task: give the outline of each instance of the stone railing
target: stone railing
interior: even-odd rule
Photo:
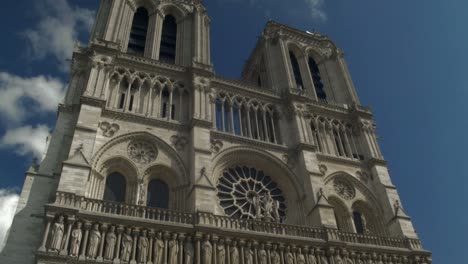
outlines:
[[[108,214],[140,218],[150,220],[169,222],[184,224],[193,224],[193,214],[179,211],[141,206],[94,199],[85,198],[81,196],[77,196],[71,193],[57,192],[55,204],[56,205],[71,207],[88,212]]]
[[[353,244],[373,245],[374,246],[418,250],[422,250],[422,246],[420,240],[416,239],[383,237],[366,234],[347,233],[332,229],[315,228],[304,226],[299,226],[270,222],[232,218],[203,212],[189,213],[171,210],[119,203],[86,198],[81,196],[77,196],[71,193],[57,192],[55,203],[51,206],[74,209],[84,213],[95,213],[107,215],[123,216],[138,219],[187,225],[195,229],[199,227],[207,229],[221,230],[229,232],[245,232],[251,234],[255,233],[259,235],[268,236],[272,236],[287,237],[288,239],[305,240],[337,241]]]

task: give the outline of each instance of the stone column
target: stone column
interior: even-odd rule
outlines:
[[[196,233],[194,237],[195,247],[195,264],[201,264],[201,246],[202,234],[200,233]]]
[[[115,257],[113,263],[116,264],[120,263],[120,252],[121,242],[122,234],[124,230],[124,226],[120,225],[117,229],[117,239],[116,248]]]
[[[183,243],[185,239],[185,234],[183,233],[179,233],[177,238],[178,238],[179,247],[178,258],[178,263],[182,264],[184,260],[184,243]]]
[[[212,258],[212,264],[218,264],[217,261],[217,244],[219,237],[217,235],[213,235],[212,238],[212,246],[213,250],[212,253],[213,251]]]
[[[101,238],[99,250],[97,259],[95,260],[98,262],[102,262],[103,260],[103,254],[104,246],[106,238],[106,233],[108,229],[108,224],[104,223],[101,227]]]
[[[133,231],[133,236],[134,234],[133,241],[132,252],[130,264],[136,264],[136,256],[137,244],[138,240],[139,230],[138,228],[134,228]]]
[[[149,236],[149,247],[148,258],[148,262],[146,263],[151,264],[153,261],[153,251],[154,251],[153,247],[153,243],[155,235],[155,231],[152,229],[150,229],[148,234]]]
[[[164,251],[163,260],[163,264],[167,264],[168,262],[168,241],[170,238],[171,237],[169,232],[165,231],[167,232],[164,232],[163,236],[164,244]]]
[[[46,247],[47,245],[47,241],[49,234],[51,222],[52,222],[53,218],[52,216],[47,216],[47,222],[43,237],[42,243],[38,251],[45,252],[47,251]]]
[[[91,222],[87,221],[86,221],[84,225],[85,232],[84,237],[82,241],[81,255],[79,256],[79,260],[82,261],[86,260],[86,253],[87,245],[88,241],[89,231],[91,227]]]
[[[67,231],[65,237],[65,243],[64,243],[62,248],[59,254],[64,256],[68,255],[68,249],[69,241],[71,233],[72,228],[74,223],[74,219],[73,217],[69,217],[67,220]]]

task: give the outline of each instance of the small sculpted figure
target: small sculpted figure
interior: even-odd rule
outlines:
[[[178,255],[179,249],[178,241],[176,240],[177,236],[176,234],[173,234],[172,238],[169,242],[168,246],[169,254],[169,264],[177,264]]]
[[[273,217],[272,217],[274,201],[269,191],[265,197],[264,197],[262,201],[264,209],[264,213],[263,218],[265,221],[271,221]]]
[[[194,248],[190,237],[188,237],[184,245],[184,254],[185,264],[193,264],[194,254]]]
[[[317,259],[314,253],[313,254],[313,250],[310,254],[309,252],[308,258],[308,262],[310,262],[307,264],[317,264]]]
[[[121,259],[122,261],[127,262],[130,260],[132,249],[132,245],[133,239],[131,235],[131,229],[127,227],[125,235],[123,233],[122,240]]]
[[[273,214],[272,216],[274,221],[278,223],[280,223],[281,219],[280,218],[279,209],[280,205],[279,201],[275,200],[273,203],[272,214]]]
[[[225,264],[226,257],[226,253],[224,243],[223,245],[224,241],[222,240],[220,240],[219,244],[217,246],[217,264]]]
[[[141,263],[146,263],[147,261],[148,252],[149,242],[147,236],[146,238],[147,231],[143,229],[142,234],[139,238],[138,243],[138,262]]]
[[[98,253],[99,245],[99,244],[101,240],[101,234],[99,230],[99,226],[98,224],[94,224],[93,228],[90,232],[88,250],[88,255],[86,255],[90,258],[95,259]]]
[[[104,254],[104,259],[108,260],[112,260],[114,258],[114,254],[117,238],[115,232],[115,226],[111,226],[110,230],[109,231],[106,236],[106,246]]]
[[[52,240],[50,246],[50,250],[56,252],[60,251],[62,246],[63,241],[62,243],[64,232],[64,216],[60,215],[57,220],[54,224],[52,230]]]
[[[239,264],[239,251],[237,247],[237,243],[238,242],[234,241],[232,247],[230,249],[230,254],[231,264]]]
[[[245,264],[253,264],[254,262],[254,253],[252,249],[250,248],[250,244],[245,250]]]
[[[205,239],[202,245],[203,257],[203,264],[211,264],[212,262],[212,246],[210,242],[208,237],[205,237]]]
[[[294,264],[294,257],[292,253],[293,252],[288,251],[286,254],[285,259],[286,259],[285,262],[287,264]]]
[[[81,228],[82,224],[81,222],[77,222],[75,227],[72,231],[71,235],[70,254],[70,256],[75,257],[77,257],[79,254],[80,246],[82,238],[82,232]]]
[[[276,251],[276,246],[273,251],[270,253],[271,257],[271,263],[274,264],[280,264],[281,262],[281,258],[280,254]]]
[[[154,247],[154,264],[162,264],[162,261],[164,253],[164,246],[165,248],[164,242],[162,239],[162,235],[160,231],[155,238]]]
[[[258,253],[259,261],[260,264],[267,264],[268,262],[267,253],[263,246],[262,246]]]
[[[306,260],[304,254],[303,255],[300,251],[299,254],[297,256],[297,264],[306,264]]]

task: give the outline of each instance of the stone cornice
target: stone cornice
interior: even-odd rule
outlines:
[[[348,158],[332,156],[320,153],[317,153],[316,155],[320,161],[325,161],[342,164],[346,164],[360,167],[364,165],[363,161],[350,159]]]
[[[228,90],[235,93],[243,93],[250,96],[263,98],[267,100],[274,100],[279,102],[280,98],[278,92],[268,89],[264,89],[250,85],[242,81],[230,80],[224,79],[220,77],[214,77],[212,80],[211,85],[215,88]]]
[[[116,110],[109,109],[105,108],[102,113],[102,116],[118,120],[138,123],[150,126],[154,126],[180,131],[188,130],[189,128],[187,125],[181,124],[175,121],[171,121],[160,119],[149,117],[142,115],[133,113],[129,113]]]
[[[215,139],[228,141],[229,142],[236,144],[247,145],[259,147],[263,149],[274,151],[287,152],[288,148],[287,147],[283,145],[279,145],[267,142],[257,140],[249,138],[238,136],[222,132],[216,131],[212,130],[214,131],[211,131],[211,137]]]

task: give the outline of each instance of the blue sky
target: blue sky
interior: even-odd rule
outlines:
[[[238,78],[242,67],[267,20],[272,19],[305,30],[318,31],[334,40],[345,53],[355,86],[363,104],[371,106],[374,112],[384,156],[388,161],[392,178],[399,191],[404,205],[423,241],[425,247],[433,251],[435,263],[461,263],[468,235],[468,194],[467,165],[468,160],[467,119],[464,115],[468,113],[468,14],[468,1],[458,0],[399,0],[385,1],[363,0],[204,0],[212,20],[212,56],[217,74],[231,78]],[[0,31],[3,35],[0,47],[0,185],[0,216],[10,202],[7,189],[20,190],[24,179],[24,173],[34,156],[41,153],[48,130],[54,127],[56,106],[60,100],[68,78],[66,65],[75,39],[86,42],[97,1],[85,0],[34,0],[5,1],[0,12]],[[0,228],[5,221],[0,218]]]

